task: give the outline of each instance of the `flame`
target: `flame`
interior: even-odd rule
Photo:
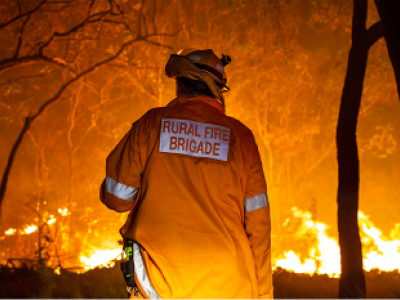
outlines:
[[[67,209],[69,208],[63,207],[65,208],[60,208],[58,209],[58,213],[64,217],[69,215],[72,213]]]
[[[394,240],[391,240],[383,235],[381,231],[377,228],[374,225],[365,214],[360,211],[358,215],[360,227],[360,233],[363,245],[364,254],[363,257],[364,269],[368,271],[372,269],[378,269],[382,271],[389,271],[400,270],[400,234],[394,230],[393,230],[391,235]],[[396,229],[399,224],[396,224]]]
[[[304,263],[302,263],[299,257],[294,251],[291,250],[285,253],[284,254],[285,259],[281,259],[276,262],[276,267],[281,267],[281,268],[293,271],[296,273],[306,273],[311,274],[316,272],[316,265],[314,260],[310,259],[306,259]]]
[[[58,220],[52,215],[50,215],[50,218],[47,222],[47,224],[51,225],[52,224],[56,222]]]
[[[24,235],[24,234],[28,235],[36,231],[39,228],[35,225],[27,225],[27,227],[26,228],[19,231],[20,234]]]
[[[9,228],[9,229],[5,231],[5,235],[10,236],[11,236],[15,234],[17,230],[13,228]]]
[[[295,240],[305,239],[310,240],[314,239],[314,244],[308,247],[305,252],[300,253],[293,250],[290,250],[283,253],[276,262],[274,268],[279,267],[296,273],[319,274],[325,274],[331,277],[338,278],[340,273],[340,249],[337,240],[329,236],[326,230],[330,227],[322,222],[314,221],[310,212],[300,210],[296,207],[292,207],[292,212],[296,221],[300,221],[295,233]],[[400,270],[400,224],[396,224],[395,228],[391,234],[392,240],[384,236],[380,230],[374,226],[367,215],[360,211],[358,214],[361,240],[363,248],[363,262],[365,270],[378,269],[381,271],[389,271]],[[289,218],[282,226],[287,226],[290,220]],[[302,253],[308,253],[303,256]]]
[[[280,267],[297,273],[318,274],[326,274],[331,277],[339,277],[340,271],[340,250],[337,241],[333,238],[329,237],[326,230],[330,227],[324,223],[313,220],[310,212],[300,210],[293,206],[292,210],[294,218],[302,220],[296,232],[296,239],[315,237],[316,244],[309,248],[305,257],[304,257],[292,250],[286,251],[281,258],[276,261],[275,268]],[[284,226],[288,225],[289,220],[286,221],[283,225]]]
[[[89,257],[82,255],[79,258],[83,265],[83,268],[86,270],[92,269],[98,267],[105,267],[110,268],[114,266],[115,265],[115,261],[114,260],[118,258],[122,253],[122,248],[117,248],[119,249],[105,250],[95,250]]]
[[[317,274],[325,274],[331,277],[338,278],[340,274],[340,249],[336,238],[331,237],[328,232],[329,226],[322,222],[314,220],[310,212],[301,210],[296,207],[292,207],[292,216],[284,222],[283,227],[290,227],[286,232],[295,232],[286,240],[290,240],[290,246],[273,260],[274,270],[279,267],[296,273]],[[364,269],[368,271],[375,269],[382,271],[400,271],[400,223],[395,225],[395,227],[390,234],[390,238],[383,235],[382,231],[374,225],[368,216],[359,210],[358,217],[360,231],[360,235],[362,244]],[[110,249],[95,249],[91,251],[84,250],[79,257],[80,264],[83,268],[83,272],[98,267],[104,267],[109,268],[115,266],[115,259],[121,259],[122,249],[109,245]],[[37,225],[27,225],[22,229],[18,229],[10,228],[4,232],[6,234],[0,237],[0,241],[9,236],[17,234],[24,235],[28,235],[38,230]],[[70,215],[71,213],[66,207],[58,209],[58,213],[63,217]],[[56,222],[57,218],[52,215],[44,222],[50,225]],[[55,268],[54,272],[60,275],[60,268]],[[97,223],[96,219],[92,225]]]
[[[20,229],[18,232],[22,235],[28,235],[36,231],[39,228],[35,225],[26,225],[24,229]],[[10,228],[4,232],[6,236],[12,236],[16,234],[17,232],[17,230],[13,228]],[[46,223],[50,225],[56,222],[58,220],[52,215],[51,214],[49,219],[48,219]]]

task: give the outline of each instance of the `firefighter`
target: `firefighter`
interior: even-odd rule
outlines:
[[[151,109],[138,120],[110,154],[106,162],[106,177],[101,188],[100,198],[107,207],[118,212],[130,211],[126,222],[120,231],[121,235],[132,242],[133,274],[138,293],[132,293],[130,298],[273,298],[271,260],[271,233],[270,210],[265,179],[258,149],[251,130],[234,118],[226,116],[223,92],[228,91],[225,67],[230,61],[230,56],[217,57],[211,49],[203,50],[187,49],[171,55],[165,69],[166,75],[176,80],[178,96],[165,107]]]

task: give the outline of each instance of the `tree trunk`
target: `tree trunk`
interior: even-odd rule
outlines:
[[[359,190],[359,163],[356,136],[357,121],[361,99],[369,48],[381,36],[380,23],[375,24],[367,31],[365,27],[367,12],[367,0],[353,0],[352,46],[349,53],[347,71],[341,100],[337,130],[337,155],[339,170],[339,182],[337,199],[338,205],[338,229],[342,271],[339,283],[339,298],[366,298],[366,290],[365,277],[363,269],[361,245],[357,218]]]
[[[399,16],[400,10],[400,1],[375,0],[375,4],[378,10],[379,15],[383,26],[384,34],[387,45],[389,56],[394,70],[399,98],[400,99],[400,38],[400,20]]]
[[[32,118],[28,117],[25,120],[24,125],[18,137],[14,143],[9,155],[7,162],[6,167],[4,171],[0,186],[0,217],[1,215],[1,209],[3,200],[6,192],[7,186],[8,181],[11,169],[13,165],[16,154],[20,146],[25,135],[28,131],[30,127],[31,123],[31,119]]]

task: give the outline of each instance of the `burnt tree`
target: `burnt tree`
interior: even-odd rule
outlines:
[[[386,40],[389,56],[392,63],[397,84],[397,88],[399,97],[400,100],[400,93],[399,89],[400,85],[400,38],[399,40],[400,32],[400,21],[399,17],[400,9],[400,1],[392,1],[374,0],[383,26],[385,40]]]
[[[337,200],[338,206],[338,229],[342,272],[339,281],[339,298],[366,298],[366,292],[365,275],[363,269],[361,245],[357,216],[359,192],[359,162],[356,135],[356,130],[369,49],[383,34],[381,23],[379,21],[366,30],[367,0],[353,0],[352,37],[352,44],[348,59],[347,71],[344,84],[340,106],[339,117],[337,127],[337,153],[339,180]]]

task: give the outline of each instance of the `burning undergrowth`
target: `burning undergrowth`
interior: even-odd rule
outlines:
[[[2,286],[0,296],[9,298],[40,297],[52,298],[56,297],[69,298],[126,298],[125,286],[118,267],[121,256],[121,246],[116,242],[106,244],[102,247],[88,246],[75,256],[75,265],[64,264],[56,249],[55,240],[57,222],[68,216],[64,208],[57,216],[47,215],[40,223],[23,225],[19,228],[8,228],[0,238],[0,245],[7,241],[12,245],[14,238],[21,245],[25,245],[21,252],[26,257],[15,259],[3,259],[0,270],[0,279]],[[283,244],[281,253],[273,253],[275,297],[282,298],[336,298],[340,271],[340,255],[337,239],[329,234],[329,226],[315,219],[310,212],[293,207],[291,215],[283,224],[288,243]],[[363,259],[367,282],[368,298],[400,298],[399,276],[400,264],[400,224],[396,224],[387,237],[374,224],[367,215],[360,211],[358,216],[359,220],[361,241],[363,245]],[[26,250],[27,240],[33,240],[37,250],[33,253]]]
[[[109,268],[114,266],[114,262],[121,257],[121,246],[116,241],[96,247],[88,244],[75,256],[73,264],[67,263],[65,257],[61,257],[63,248],[56,245],[57,223],[69,215],[66,208],[59,210],[58,216],[48,215],[39,224],[26,224],[20,228],[8,228],[0,238],[3,248],[8,239],[10,244],[19,244],[21,249],[19,261],[30,261],[31,266],[34,263],[54,269],[56,273],[62,268],[74,269],[78,273],[82,273],[97,267],[104,267]],[[338,278],[340,273],[340,251],[337,239],[329,235],[329,225],[316,220],[310,212],[293,207],[291,216],[281,226],[285,232],[286,242],[282,244],[280,253],[273,253],[273,269],[280,268],[296,273],[328,275],[329,277]],[[363,260],[365,271],[376,269],[380,271],[400,271],[400,223],[396,224],[388,236],[384,235],[380,229],[376,227],[367,215],[360,211],[358,216],[361,240],[363,247]],[[15,267],[12,259],[3,257],[1,265],[7,264],[11,267]],[[27,245],[31,245],[32,238],[36,250],[33,254]]]
[[[283,226],[289,233],[290,237],[287,237],[288,244],[284,245],[285,251],[276,258],[273,265],[296,273],[317,274],[324,274],[334,278],[338,278],[340,274],[340,250],[337,239],[330,236],[328,232],[329,225],[315,220],[310,212],[301,210],[296,207],[292,207],[292,216],[286,220]],[[383,235],[382,231],[376,227],[367,215],[359,210],[358,216],[362,246],[364,270],[369,271],[375,269],[377,272],[400,271],[400,224],[396,224],[388,236]]]

